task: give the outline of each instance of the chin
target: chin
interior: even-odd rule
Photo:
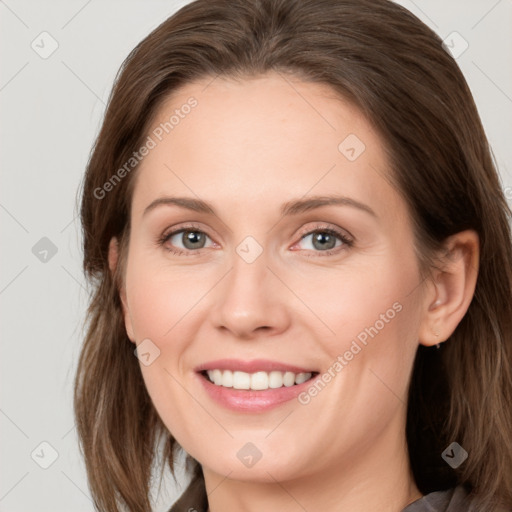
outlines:
[[[307,462],[304,457],[304,453],[299,453],[296,448],[289,452],[281,443],[281,449],[267,446],[259,450],[255,444],[235,442],[233,448],[218,449],[218,454],[210,450],[205,454],[198,453],[196,458],[203,467],[217,474],[229,477],[229,479],[250,482],[257,482],[266,483],[280,481],[292,480],[309,472],[307,468],[311,469],[312,464]]]

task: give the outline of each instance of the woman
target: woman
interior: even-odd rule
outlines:
[[[508,208],[475,105],[461,72],[436,35],[409,12],[388,0],[199,0],[182,8],[141,42],[128,57],[118,77],[85,176],[82,199],[85,272],[96,288],[88,311],[89,325],[76,377],[75,404],[77,424],[93,496],[100,511],[150,511],[150,478],[160,441],[165,441],[164,456],[172,470],[177,446],[184,449],[193,473],[191,485],[170,511],[290,510],[485,511],[512,510],[512,248]]]

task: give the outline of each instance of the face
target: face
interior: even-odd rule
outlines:
[[[172,435],[206,470],[244,480],[292,479],[345,464],[404,436],[407,390],[422,317],[422,288],[410,217],[403,199],[386,178],[390,171],[381,140],[360,112],[325,86],[272,74],[237,82],[219,77],[185,85],[163,104],[148,135],[155,142],[137,171],[131,211],[131,227],[123,294],[126,327],[130,339],[138,345],[143,378],[156,409]],[[178,108],[180,114],[172,129],[161,130]],[[197,102],[193,108],[183,108],[192,96]]]

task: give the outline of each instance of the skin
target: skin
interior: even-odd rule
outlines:
[[[405,437],[406,396],[417,344],[434,345],[448,338],[464,315],[473,295],[478,269],[478,236],[472,231],[461,232],[445,242],[452,254],[428,280],[422,280],[415,251],[411,217],[399,192],[385,179],[390,170],[381,139],[361,113],[326,86],[272,73],[240,81],[217,77],[188,84],[168,98],[155,117],[151,131],[194,95],[199,104],[143,159],[136,178],[131,211],[131,233],[121,294],[128,336],[136,345],[148,338],[160,349],[160,357],[141,369],[147,389],[162,420],[181,446],[202,464],[211,512],[228,510],[267,511],[337,510],[398,512],[421,496],[410,472]],[[363,329],[370,327],[397,302],[402,308],[306,406],[293,400],[265,413],[243,413],[228,410],[209,399],[193,369],[198,365],[218,358],[271,359],[326,372]],[[343,195],[371,207],[375,215],[349,205],[327,205],[294,215],[280,215],[283,202],[333,194]],[[167,194],[209,201],[216,213],[199,213],[174,205],[160,206],[143,215],[150,202]],[[159,246],[157,240],[173,228],[177,230],[188,222],[207,235],[203,249],[187,249],[180,234]],[[352,246],[337,240],[333,255],[314,245],[312,233],[326,227],[338,229],[352,238]],[[337,147],[350,134],[355,134],[367,148],[352,162]],[[250,235],[264,251],[250,264],[238,255],[235,248]],[[241,464],[236,452],[250,441],[263,455],[250,469]],[[115,238],[110,245],[110,266],[114,271],[119,253]],[[174,246],[188,254],[172,254],[168,249]]]

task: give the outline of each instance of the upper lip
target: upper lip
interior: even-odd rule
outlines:
[[[277,361],[262,359],[255,359],[250,361],[237,359],[219,359],[221,360],[210,361],[200,365],[194,369],[198,372],[217,369],[223,370],[240,371],[248,373],[255,373],[259,371],[266,371],[264,372],[277,371],[299,373],[307,373],[315,371],[297,366],[284,363]]]

